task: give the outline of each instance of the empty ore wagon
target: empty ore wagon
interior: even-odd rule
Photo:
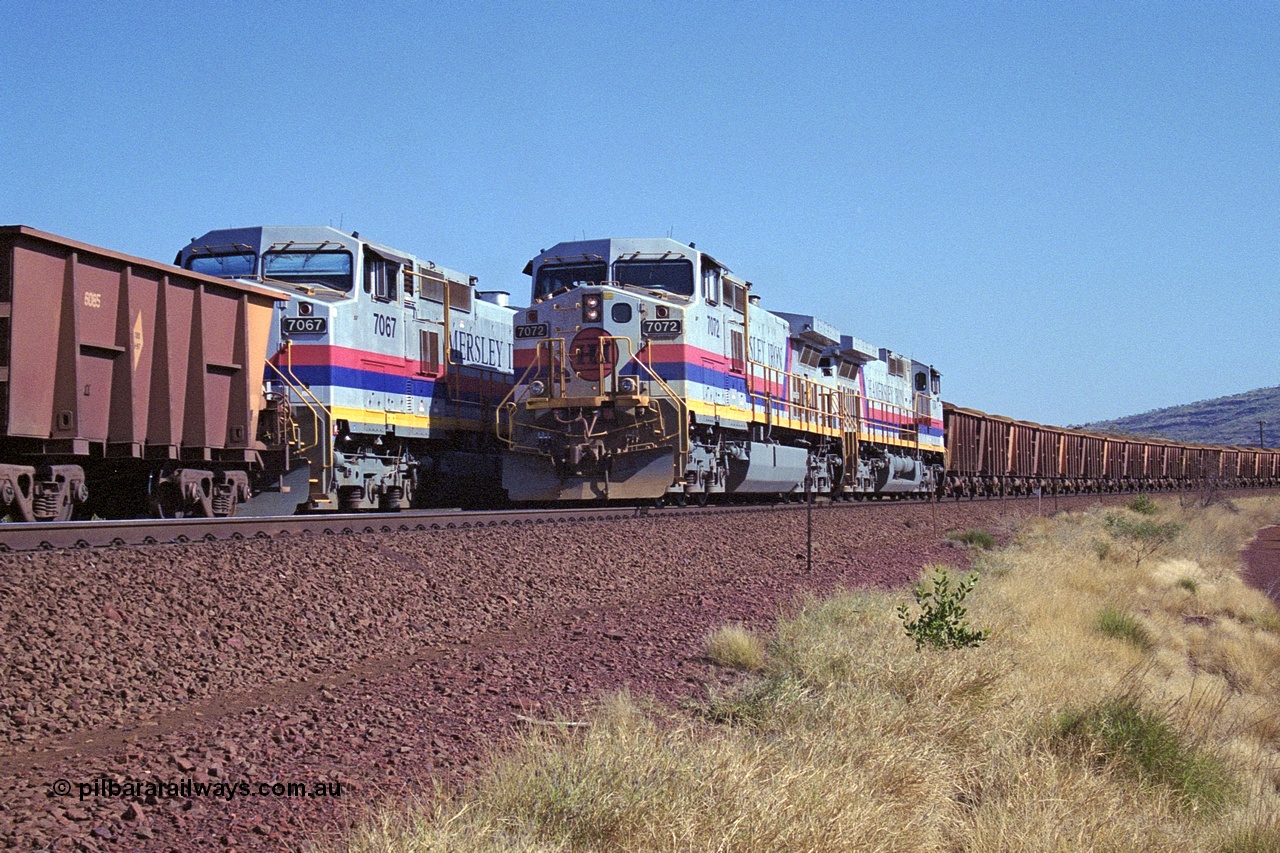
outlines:
[[[219,279],[66,239],[24,226],[0,227],[0,514],[19,521],[63,520],[73,517],[159,515],[225,516],[263,490],[280,492],[280,475],[289,468],[286,449],[259,441],[258,419],[265,406],[262,383],[273,304],[287,296],[252,284]]]

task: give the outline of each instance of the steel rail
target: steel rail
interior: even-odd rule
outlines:
[[[764,504],[714,504],[704,507],[614,505],[542,509],[468,510],[452,509],[410,510],[394,513],[321,514],[243,518],[151,519],[0,523],[0,553],[114,547],[128,547],[277,538],[455,530],[547,524],[612,521],[651,517],[687,517],[702,514],[804,511],[808,505],[801,501]],[[975,501],[1058,503],[1051,497],[1008,495],[935,501],[909,500],[815,501],[813,506],[821,511],[936,505],[941,506],[963,505]],[[1137,493],[1107,492],[1057,496],[1064,503],[1130,498]],[[1226,489],[1224,497],[1263,493],[1272,494],[1274,489]]]
[[[0,524],[0,552],[12,552],[120,546],[138,546],[321,535],[343,535],[462,529],[583,521],[613,521],[665,511],[627,506],[608,507],[467,511],[455,510],[407,511],[394,514],[357,513],[233,518],[150,519],[17,523]]]
[[[50,550],[159,545],[323,535],[345,535],[426,531],[442,531],[492,527],[621,520],[650,517],[685,517],[700,514],[733,512],[746,513],[805,509],[805,502],[754,504],[715,504],[705,507],[613,505],[561,508],[486,510],[434,509],[385,513],[319,514],[241,518],[149,519],[0,523],[0,553]],[[834,503],[818,500],[817,507],[853,507],[921,505],[920,501]]]

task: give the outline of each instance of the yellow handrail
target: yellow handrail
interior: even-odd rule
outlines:
[[[329,425],[332,420],[332,413],[307,386],[294,375],[292,365],[292,341],[287,339],[284,349],[286,364],[284,372],[268,358],[267,363],[298,398],[301,403],[306,406],[313,416],[314,431],[317,438],[317,443],[300,449],[304,452],[312,447],[320,446],[323,459],[327,470],[331,471],[333,467],[333,444],[330,433]]]

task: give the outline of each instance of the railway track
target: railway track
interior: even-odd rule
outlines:
[[[0,526],[0,552],[152,545],[307,536],[328,536],[510,526],[528,524],[622,519],[646,512],[633,507],[597,508],[586,509],[470,511],[452,510],[408,511],[392,515],[377,515],[368,513],[232,518],[106,520],[58,522],[13,523]]]
[[[710,505],[706,507],[674,507],[603,506],[541,509],[476,510],[440,509],[401,512],[394,515],[365,513],[229,518],[104,520],[59,522],[9,523],[0,525],[0,553],[123,546],[131,547],[205,542],[407,532],[618,520],[641,517],[678,517],[729,512],[803,511],[805,505],[802,499],[796,503]],[[878,506],[921,505],[920,501],[831,502],[824,499],[815,502],[814,507],[858,509]],[[1004,502],[1037,501],[1056,509],[1058,502],[1055,497],[1008,496],[978,499]],[[1234,490],[1232,494],[1247,494],[1262,490]],[[1093,497],[1116,496],[1109,493],[1071,497]],[[948,498],[937,505],[956,503]]]

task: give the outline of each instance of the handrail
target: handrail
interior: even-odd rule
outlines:
[[[268,358],[267,363],[282,380],[287,388],[297,395],[299,400],[312,414],[317,440],[316,444],[298,448],[303,452],[317,446],[321,446],[321,453],[325,463],[326,471],[332,471],[334,450],[328,425],[332,420],[332,413],[306,385],[299,380],[293,372],[292,361],[292,340],[287,340],[284,347],[286,364],[284,372]]]
[[[547,400],[568,399],[566,384],[562,368],[566,359],[567,344],[563,337],[538,340],[533,360],[524,370],[495,412],[495,426],[498,438],[510,448],[517,447],[513,434],[517,410],[533,397]],[[664,441],[672,437],[677,439],[677,451],[683,455],[689,453],[690,443],[687,404],[639,353],[631,337],[602,335],[593,343],[596,348],[596,364],[602,365],[600,377],[592,383],[598,394],[617,395],[620,370],[634,362],[643,374],[637,378],[655,383],[676,412],[675,431],[668,431],[663,417],[664,433],[659,440]],[[544,366],[549,368],[547,386],[543,393],[535,395],[529,391],[530,380],[541,372]],[[626,358],[608,359],[608,347],[623,345]],[[614,364],[618,366],[606,375],[602,366]]]

